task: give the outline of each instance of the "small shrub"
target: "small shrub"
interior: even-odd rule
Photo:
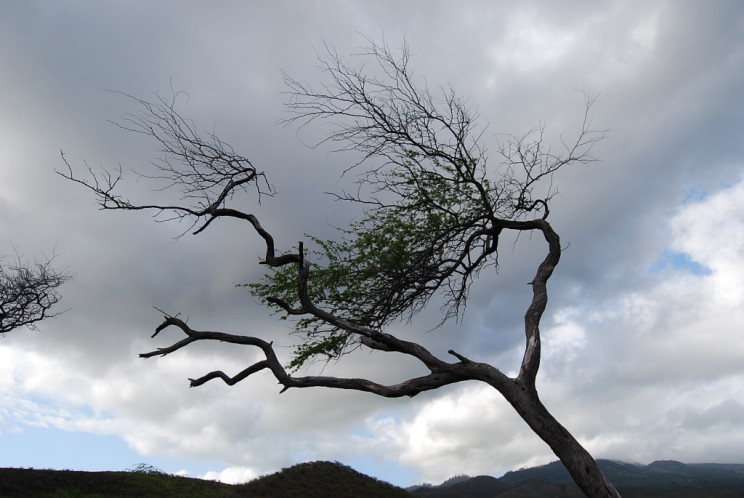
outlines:
[[[157,467],[152,465],[144,463],[140,463],[126,469],[126,473],[127,472],[150,475],[169,475]]]

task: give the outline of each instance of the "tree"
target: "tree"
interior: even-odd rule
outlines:
[[[156,138],[164,153],[150,178],[182,191],[181,203],[136,204],[117,192],[122,170],[76,176],[68,161],[62,175],[94,192],[102,209],[125,210],[152,210],[164,219],[190,220],[194,235],[203,232],[218,218],[233,218],[247,222],[264,241],[267,250],[261,263],[270,269],[263,280],[249,285],[252,292],[285,318],[294,318],[295,333],[302,338],[289,365],[283,367],[271,343],[257,337],[194,329],[177,316],[166,314],[152,337],[169,327],[180,329],[186,337],[169,346],[139,355],[143,357],[165,356],[198,341],[211,340],[258,347],[266,357],[232,376],[218,370],[190,380],[192,388],[218,378],[231,386],[267,368],[284,388],[323,387],[363,391],[386,397],[411,396],[447,385],[470,380],[483,381],[499,391],[540,438],[555,452],[585,494],[595,497],[620,496],[601,473],[592,457],[541,403],[535,384],[541,357],[540,320],[548,304],[547,283],[561,257],[561,240],[548,221],[554,173],[568,164],[592,162],[591,150],[602,134],[592,129],[589,113],[593,100],[588,96],[583,123],[575,140],[563,143],[559,154],[546,145],[542,127],[520,137],[512,136],[498,144],[498,165],[488,163],[475,111],[451,89],[443,89],[439,100],[425,87],[416,86],[409,68],[406,48],[398,58],[386,47],[371,43],[368,51],[359,55],[376,63],[377,74],[371,74],[363,63],[353,67],[329,47],[320,62],[327,81],[317,90],[285,75],[292,115],[288,122],[305,126],[317,120],[329,120],[335,126],[324,142],[336,144],[338,150],[360,152],[360,160],[349,168],[360,172],[354,193],[336,193],[339,200],[362,205],[362,219],[341,230],[335,241],[306,236],[315,248],[306,252],[303,242],[290,251],[277,251],[273,237],[255,215],[233,208],[232,197],[253,188],[259,198],[274,193],[263,172],[214,135],[200,136],[193,123],[175,111],[177,94],[151,102],[136,99],[143,112],[130,116],[121,127]],[[401,319],[410,319],[436,296],[443,298],[442,322],[460,316],[465,307],[471,283],[486,267],[497,267],[500,236],[507,231],[542,234],[548,249],[531,282],[532,298],[524,317],[525,350],[518,376],[511,378],[495,367],[450,350],[451,361],[437,357],[421,345],[398,337],[388,330]],[[339,359],[357,347],[405,354],[421,362],[430,373],[391,386],[365,379],[296,375],[297,370],[309,361]]]
[[[24,326],[34,329],[39,321],[54,316],[50,309],[60,301],[61,297],[57,289],[71,278],[70,272],[57,270],[52,267],[52,258],[26,263],[18,256],[15,262],[5,266],[0,264],[0,334],[6,333],[17,328]]]

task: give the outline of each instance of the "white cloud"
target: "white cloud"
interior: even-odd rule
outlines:
[[[688,253],[696,261],[704,261],[705,266],[716,272],[715,278],[709,281],[713,284],[710,291],[714,293],[713,300],[716,306],[724,307],[719,312],[734,311],[744,300],[744,264],[744,233],[741,228],[744,223],[744,187],[741,182],[713,195],[702,202],[686,205],[675,218],[672,224],[675,246],[681,251]]]
[[[513,17],[507,25],[503,41],[497,46],[491,49],[491,55],[502,72],[506,70],[522,72],[534,72],[558,65],[565,56],[574,48],[577,38],[575,30],[568,27],[545,24],[536,21],[535,11],[527,11]]]
[[[230,467],[220,471],[210,471],[201,476],[202,479],[218,481],[229,484],[237,484],[244,483],[259,477],[259,474],[253,469],[245,467]]]
[[[738,256],[744,245],[737,234],[744,233],[744,181],[699,203],[686,205],[669,222],[673,228],[672,249],[688,251],[697,261],[717,270],[705,276],[670,270],[661,275],[648,274],[643,288],[623,290],[605,300],[586,299],[581,306],[556,311],[549,326],[544,327],[544,356],[539,388],[546,403],[591,451],[598,456],[645,462],[665,458],[693,461],[741,461],[744,429],[739,423],[744,395],[744,307],[728,293],[718,291],[730,285],[729,274],[737,275],[744,267],[744,259]],[[472,384],[454,388],[420,404],[418,408],[393,417],[382,416],[369,420],[366,426],[373,440],[395,454],[399,464],[435,483],[457,472],[479,474],[540,464],[554,459],[547,447],[534,436],[493,388]]]
[[[549,327],[545,327],[545,331],[542,335],[543,349],[543,354],[547,361],[555,358],[559,361],[574,360],[582,354],[587,342],[585,329],[579,322],[582,317],[582,313],[576,309],[562,309],[555,313],[553,318],[554,324]]]

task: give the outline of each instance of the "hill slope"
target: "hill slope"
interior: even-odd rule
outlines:
[[[91,472],[23,469],[0,469],[0,496],[5,497],[104,497],[234,497],[257,498],[261,497],[282,498],[286,497],[307,498],[347,497],[352,498],[391,498],[400,497],[411,498],[411,494],[399,488],[360,473],[338,463],[324,462],[315,462],[298,465],[244,484],[230,485],[217,482],[161,474],[129,472]]]
[[[394,498],[399,497],[412,498],[411,494],[402,489],[360,473],[337,462],[315,462],[299,464],[271,475],[243,484],[234,486],[243,496],[254,497],[288,498],[292,497],[313,498],[346,497],[353,498]]]
[[[234,485],[155,473],[125,472],[87,472],[21,469],[0,469],[0,497],[28,496],[43,497],[172,497],[321,498],[390,498],[419,496],[423,498],[574,498],[582,496],[559,461],[539,467],[510,472],[498,479],[488,476],[452,480],[445,486],[426,486],[409,492],[360,473],[337,462],[314,462],[297,465],[244,484]],[[625,498],[731,498],[744,496],[744,464],[684,464],[672,461],[660,461],[644,466],[599,460],[599,465]]]
[[[148,474],[129,472],[94,472],[3,468],[0,472],[0,496],[5,497],[124,497],[141,496],[168,497],[172,496],[195,497],[233,497],[241,495],[235,493],[234,487],[226,484],[210,481],[172,476],[163,474]]]

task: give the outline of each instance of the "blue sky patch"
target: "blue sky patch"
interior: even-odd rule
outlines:
[[[686,253],[668,250],[665,250],[661,255],[648,269],[648,273],[660,273],[670,266],[674,270],[687,272],[701,276],[711,274],[711,270],[707,267],[691,259],[690,255]]]
[[[685,204],[690,204],[705,201],[708,197],[708,193],[704,190],[699,189],[696,187],[691,187],[684,190],[685,197],[682,203]]]
[[[5,467],[68,470],[101,471],[123,471],[139,463],[146,463],[154,466],[167,473],[175,473],[182,469],[188,470],[190,477],[197,477],[209,471],[222,471],[226,465],[213,461],[171,458],[155,455],[142,455],[117,436],[65,431],[54,428],[41,428],[24,426],[20,432],[3,434],[2,452],[0,452],[0,467]]]
[[[352,459],[348,462],[341,462],[364,474],[374,476],[384,476],[380,479],[397,486],[407,486],[419,482],[420,476],[401,467],[397,464],[391,461],[382,461],[368,457],[358,457]]]

